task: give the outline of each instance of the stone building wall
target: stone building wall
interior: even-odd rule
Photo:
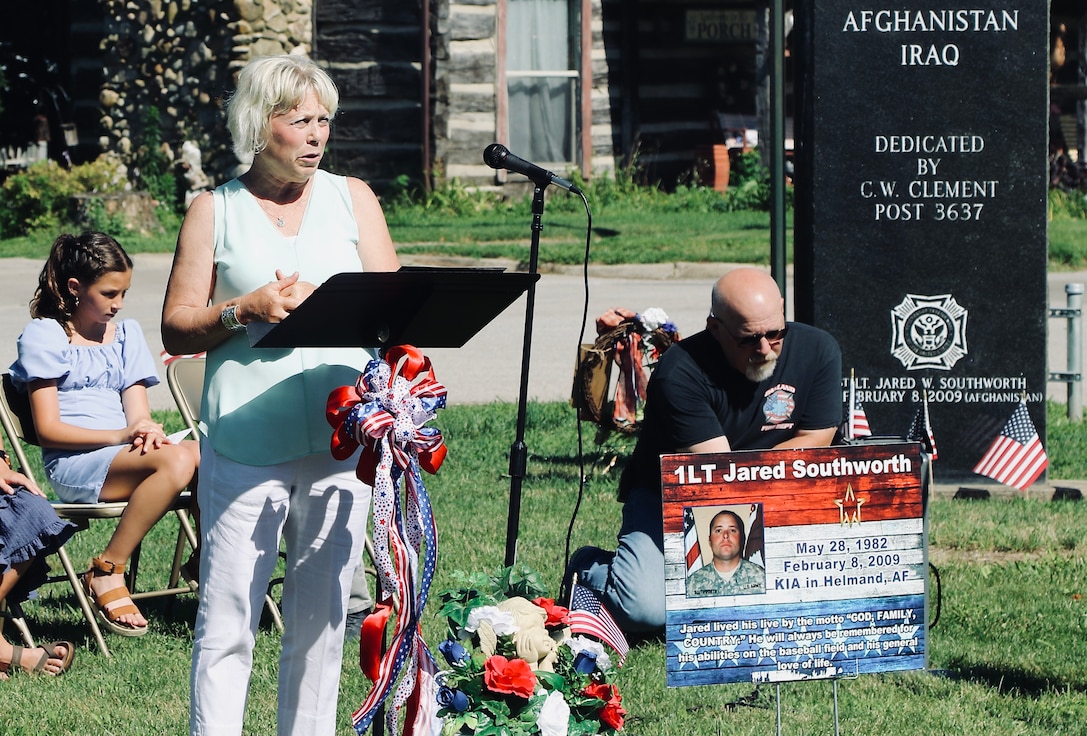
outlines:
[[[497,84],[497,17],[495,0],[452,0],[445,8],[436,29],[435,109],[433,118],[436,168],[446,176],[467,183],[486,185],[495,184],[495,172],[482,162],[482,153],[486,146],[498,140]],[[601,0],[592,0],[590,30],[592,35],[591,44],[591,151],[588,156],[590,175],[614,173],[615,152],[611,121],[612,100],[609,91],[609,59],[605,51],[604,20]]]
[[[454,0],[445,5],[438,18],[435,33],[435,55],[434,113],[432,120],[434,140],[434,159],[436,172],[448,178],[476,184],[490,184],[494,182],[494,171],[482,163],[482,150],[497,139],[497,98],[496,91],[497,53],[495,0]]]
[[[197,148],[210,187],[236,174],[238,165],[225,130],[224,99],[234,87],[234,73],[252,57],[297,51],[311,55],[328,68],[341,89],[341,105],[326,159],[331,170],[368,179],[379,191],[402,174],[419,181],[428,167],[421,157],[429,149],[431,175],[477,185],[495,184],[495,172],[482,163],[482,150],[497,139],[496,0],[430,0],[430,67],[424,70],[420,8],[403,0],[98,0],[106,19],[101,47],[104,76],[98,100],[101,111],[99,149],[117,152],[131,168],[149,139],[148,110],[157,112],[162,151],[180,166],[182,146],[188,140],[187,160]],[[609,74],[601,0],[592,0],[592,151],[589,157],[593,174],[613,169],[615,157],[610,111]],[[429,120],[423,121],[424,85],[429,80]]]
[[[618,69],[613,70],[611,64],[620,64],[622,57],[620,39],[616,29],[605,26],[605,14],[602,0],[592,0],[592,10],[591,27],[592,39],[590,52],[592,85],[591,90],[591,176],[614,176],[617,159],[624,155],[620,139],[613,123],[612,108],[617,102],[619,85],[612,89],[612,80],[617,78]]]
[[[361,177],[379,192],[405,177],[418,184],[424,177],[427,134],[425,103],[429,102],[428,71],[424,51],[424,25],[427,21],[427,10],[440,0],[428,0],[429,5],[401,0],[315,0],[314,58],[327,68],[340,89],[340,107],[335,119],[324,164],[333,172]]]
[[[312,34],[312,0],[99,0],[105,12],[105,34],[101,46],[104,77],[98,101],[101,109],[99,148],[118,153],[130,167],[138,161],[140,145],[156,136],[148,131],[150,109],[157,112],[162,151],[172,160],[180,160],[182,145],[190,140],[198,149],[211,186],[234,175],[238,163],[231,150],[223,113],[224,98],[233,88],[235,71],[252,57],[309,50]]]

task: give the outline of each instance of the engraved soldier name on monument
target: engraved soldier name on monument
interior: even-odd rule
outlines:
[[[926,396],[939,457],[934,466],[936,479],[992,483],[972,470],[1024,395],[1040,437],[1045,438],[1047,294],[1046,282],[1047,106],[1048,3],[1043,0],[972,2],[874,3],[822,0],[798,5],[793,39],[798,55],[796,124],[799,142],[796,176],[794,311],[798,319],[830,330],[843,347],[843,403],[848,396],[850,371],[855,375],[854,389],[875,434],[904,436]]]

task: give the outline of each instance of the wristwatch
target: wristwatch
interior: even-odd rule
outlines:
[[[245,330],[245,325],[238,320],[236,314],[237,309],[236,305],[230,305],[223,309],[221,313],[220,320],[224,327],[231,331],[240,331]]]
[[[11,461],[8,455],[5,450],[0,450],[0,461],[3,461],[8,467],[10,469],[12,468]]]

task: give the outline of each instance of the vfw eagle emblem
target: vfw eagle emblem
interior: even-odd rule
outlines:
[[[967,353],[966,332],[967,310],[958,304],[950,294],[931,296],[907,294],[900,304],[891,310],[892,337],[891,342],[891,352],[908,371],[928,368],[949,370]]]

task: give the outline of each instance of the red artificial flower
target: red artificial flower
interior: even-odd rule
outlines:
[[[485,663],[484,681],[488,689],[495,693],[510,694],[527,699],[531,697],[536,685],[537,679],[528,662],[522,659],[516,659],[510,660],[500,655],[494,655],[487,659]]]
[[[600,714],[600,719],[603,723],[616,730],[621,730],[626,712],[621,703],[621,697],[615,685],[602,683],[595,683],[583,689],[582,694],[604,701]]]
[[[546,613],[545,627],[554,627],[567,624],[568,620],[569,608],[556,605],[553,599],[540,597],[532,601],[535,605],[543,609]]]

